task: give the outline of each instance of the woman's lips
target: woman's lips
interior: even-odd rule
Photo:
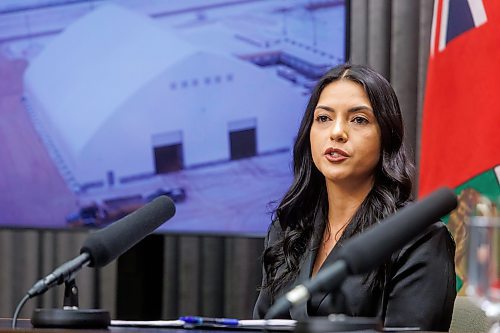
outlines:
[[[349,158],[349,154],[343,150],[342,149],[334,148],[328,148],[325,152],[324,154],[327,160],[331,162],[338,163],[343,161]]]

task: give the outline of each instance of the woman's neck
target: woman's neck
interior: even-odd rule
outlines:
[[[327,180],[326,183],[329,207],[328,214],[328,224],[324,231],[320,245],[318,249],[312,270],[311,276],[315,276],[338,241],[348,223],[370,191],[374,182],[372,177],[369,181],[355,184],[350,183],[347,187]]]
[[[331,182],[327,180],[326,185],[327,189],[329,209],[328,210],[328,223],[331,230],[340,231],[344,229],[344,228],[351,219],[372,188],[375,180],[371,179],[361,183],[344,185]]]
[[[334,248],[348,223],[370,191],[373,186],[373,180],[359,184],[344,186],[326,181],[329,207],[328,216],[328,224],[324,232],[321,243],[318,249],[311,274],[312,276],[316,275],[331,251]]]

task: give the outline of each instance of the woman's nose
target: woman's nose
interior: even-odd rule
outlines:
[[[330,138],[332,141],[341,142],[346,142],[348,139],[348,133],[347,124],[345,124],[345,121],[338,120],[333,123],[330,134]]]

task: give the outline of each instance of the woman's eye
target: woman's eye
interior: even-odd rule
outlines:
[[[354,117],[352,121],[357,124],[361,125],[363,124],[367,124],[368,122],[369,121],[365,118],[360,116]]]
[[[330,119],[326,116],[324,115],[320,115],[316,117],[316,121],[321,122],[325,122],[329,120]]]

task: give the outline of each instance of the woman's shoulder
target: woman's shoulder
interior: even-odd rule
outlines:
[[[454,242],[451,234],[446,225],[441,221],[439,221],[432,224],[423,231],[421,235],[417,236],[414,243],[441,243],[443,240],[446,243],[452,243],[454,246]]]
[[[438,221],[428,227],[420,234],[399,251],[398,259],[416,255],[427,258],[431,258],[437,255],[447,254],[448,257],[454,257],[455,243],[446,225],[442,222]]]

